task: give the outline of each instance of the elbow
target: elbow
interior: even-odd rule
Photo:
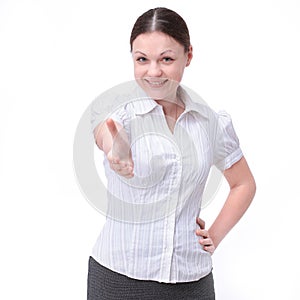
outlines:
[[[251,200],[251,201],[253,200],[256,193],[256,187],[257,189],[256,182],[253,176],[252,175],[248,182],[248,189],[249,197]]]
[[[256,193],[256,183],[253,176],[251,175],[241,183],[236,185],[237,186],[233,187],[232,192],[236,192],[240,193],[240,197],[246,201],[243,202],[248,204],[246,205],[249,206],[254,198],[254,197]]]

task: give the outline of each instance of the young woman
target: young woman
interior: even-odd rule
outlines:
[[[217,114],[207,106],[194,102],[191,96],[180,84],[185,68],[191,63],[193,52],[186,23],[177,13],[166,8],[155,8],[146,12],[138,18],[132,30],[130,41],[136,86],[133,90],[131,100],[119,106],[105,122],[96,119],[101,112],[94,107],[93,114],[93,125],[96,144],[105,154],[104,165],[107,178],[110,203],[109,215],[93,250],[89,263],[88,286],[88,299],[215,299],[211,256],[222,240],[247,210],[255,194],[255,181],[239,146],[239,142],[228,114],[224,112]],[[206,230],[199,216],[203,191],[211,165],[216,165],[223,173],[230,187],[230,192],[222,209],[210,228]]]

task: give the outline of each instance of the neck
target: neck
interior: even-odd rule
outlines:
[[[169,116],[174,115],[175,110],[176,112],[177,106],[177,101],[171,102],[172,101],[160,100],[156,100],[157,103],[162,106],[164,113]]]
[[[157,103],[162,106],[163,110],[165,115],[172,118],[173,119],[177,120],[178,116],[184,111],[184,106],[183,102],[179,99],[177,99],[173,101],[160,100],[156,100]]]

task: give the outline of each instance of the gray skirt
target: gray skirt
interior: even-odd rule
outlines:
[[[141,280],[130,278],[122,274],[117,273],[101,265],[91,257],[89,259],[88,279],[87,288],[87,299],[90,300],[125,300],[129,299],[136,300],[140,299],[147,300],[153,300],[157,299],[162,300],[168,299],[177,300],[189,299],[208,300],[215,300],[214,284],[212,272],[206,276],[197,281],[182,283],[178,283],[174,284],[170,283],[160,283],[155,281]]]

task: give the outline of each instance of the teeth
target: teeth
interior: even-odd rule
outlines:
[[[161,82],[150,82],[150,84],[155,85],[161,85],[163,83]]]
[[[156,81],[152,82],[154,81],[148,81],[147,79],[147,81],[150,85],[157,86],[163,85],[166,81],[167,80],[161,81]]]

